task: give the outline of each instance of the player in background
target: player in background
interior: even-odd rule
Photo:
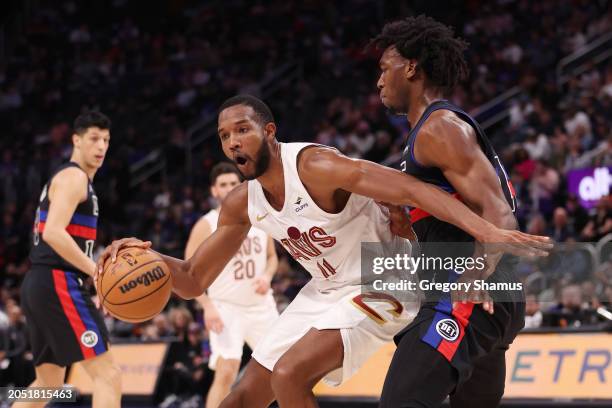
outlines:
[[[214,379],[206,399],[206,407],[216,408],[227,395],[238,374],[245,341],[253,350],[273,322],[278,318],[277,308],[269,285],[278,266],[278,260],[273,239],[260,229],[251,228],[240,249],[213,283],[208,289],[208,294],[204,293],[196,299],[203,307],[206,327],[210,333],[210,343],[212,352],[208,366],[215,371]],[[210,175],[211,193],[220,205],[206,214],[194,225],[185,249],[185,258],[189,259],[203,241],[216,230],[220,209],[226,196],[241,183],[241,176],[237,168],[229,162],[222,162],[213,167]]]
[[[99,212],[98,200],[92,185],[93,177],[102,165],[109,146],[111,121],[103,114],[94,110],[79,115],[74,122],[73,149],[70,160],[57,169],[43,189],[37,211],[33,234],[33,245],[30,253],[31,267],[24,280],[21,289],[21,301],[26,318],[34,359],[36,379],[29,387],[62,387],[67,366],[79,361],[93,381],[93,406],[97,408],[119,407],[121,398],[121,375],[109,349],[109,336],[102,317],[83,286],[84,280],[94,275],[95,269],[92,253],[95,243]],[[43,407],[47,402],[19,402],[12,406],[18,408]]]
[[[260,100],[250,96],[237,96],[226,101],[220,108],[218,131],[224,154],[235,162],[242,175],[249,181],[235,188],[224,200],[217,228],[187,261],[161,255],[173,274],[174,291],[186,298],[198,296],[210,286],[240,247],[252,224],[264,230],[283,245],[313,277],[282,314],[256,348],[242,378],[223,402],[222,407],[267,407],[275,398],[281,407],[310,407],[318,405],[311,388],[324,376],[329,383],[337,385],[352,375],[371,354],[405,326],[410,317],[396,299],[385,294],[361,294],[360,251],[362,242],[384,242],[406,254],[411,248],[389,231],[389,215],[380,209],[374,200],[397,205],[410,205],[420,207],[476,236],[482,242],[505,243],[504,249],[524,255],[545,255],[551,246],[549,239],[498,228],[474,214],[463,204],[442,190],[403,173],[368,161],[352,159],[327,146],[299,143],[280,143],[276,138],[276,125],[270,109]],[[113,242],[98,259],[98,274],[103,273],[103,263],[116,261],[117,252],[124,247],[147,247],[151,244],[132,238],[124,238]]]

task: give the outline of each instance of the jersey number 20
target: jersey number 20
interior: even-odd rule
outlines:
[[[234,276],[235,280],[239,280],[247,278],[248,279],[255,277],[255,264],[253,260],[248,260],[243,262],[242,260],[236,260],[234,264]]]

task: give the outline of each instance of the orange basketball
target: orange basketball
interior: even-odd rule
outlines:
[[[150,319],[162,311],[170,298],[172,287],[172,280],[169,268],[159,255],[146,249],[138,248],[126,248],[118,252],[115,264],[110,262],[110,257],[104,265],[104,272],[98,281],[98,291],[102,304],[111,315],[121,320],[129,322],[142,322]]]

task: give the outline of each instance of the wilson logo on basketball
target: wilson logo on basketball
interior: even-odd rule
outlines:
[[[135,288],[139,285],[149,286],[153,282],[163,278],[166,274],[161,267],[157,266],[151,270],[144,273],[139,276],[135,279],[133,279],[124,284],[119,287],[121,293],[126,293]]]

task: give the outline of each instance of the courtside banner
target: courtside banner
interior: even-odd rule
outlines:
[[[612,400],[612,333],[573,333],[571,334],[520,334],[515,340],[506,355],[507,371],[504,399],[591,399]],[[379,397],[387,370],[395,348],[394,344],[388,344],[376,352],[358,373],[341,386],[336,388],[320,383],[315,387],[315,394],[319,396],[358,397]]]
[[[161,369],[168,345],[165,343],[151,343],[149,344],[113,344],[110,348],[113,354],[113,359],[120,367],[122,374],[122,391],[123,395],[152,395],[154,391],[156,382]],[[67,383],[73,386],[78,390],[80,394],[91,394],[93,389],[92,383],[89,377],[81,365],[78,363],[73,365],[70,371]]]
[[[612,333],[582,333],[580,334],[523,334],[518,337],[507,352],[507,370],[505,396],[513,398],[537,398],[612,399]]]

